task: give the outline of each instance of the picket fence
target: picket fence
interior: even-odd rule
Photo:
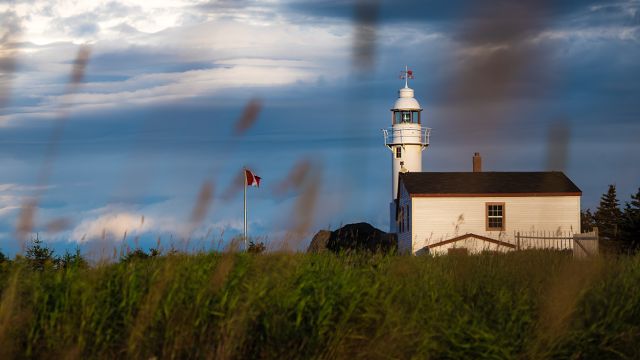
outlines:
[[[581,258],[598,255],[599,251],[598,241],[599,243],[598,229],[594,227],[593,231],[577,234],[569,232],[546,232],[542,231],[522,232],[516,232],[514,236],[516,243],[516,250],[539,249],[547,249],[572,251],[574,256]]]

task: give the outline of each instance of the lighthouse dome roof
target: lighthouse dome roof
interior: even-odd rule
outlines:
[[[392,110],[421,110],[420,104],[414,97],[414,90],[410,88],[406,87],[399,90],[399,96],[394,105]]]

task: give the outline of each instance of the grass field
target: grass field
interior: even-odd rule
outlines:
[[[49,264],[41,271],[33,270],[26,260],[0,263],[0,359],[33,357],[42,358],[355,358],[371,359],[384,358],[576,358],[593,359],[640,358],[640,256],[577,261],[566,255],[546,252],[522,252],[502,255],[432,257],[307,255],[303,254],[228,254],[170,255],[90,267],[72,267],[56,270]]]

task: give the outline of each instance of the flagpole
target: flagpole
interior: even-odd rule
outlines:
[[[247,250],[247,176],[246,169],[243,170],[244,174],[243,173],[244,181],[244,246],[246,252]]]

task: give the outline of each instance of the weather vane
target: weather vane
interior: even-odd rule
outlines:
[[[408,88],[408,79],[414,79],[413,71],[409,69],[408,68],[406,65],[404,70],[400,72],[400,79],[404,79],[405,81],[405,88]]]

